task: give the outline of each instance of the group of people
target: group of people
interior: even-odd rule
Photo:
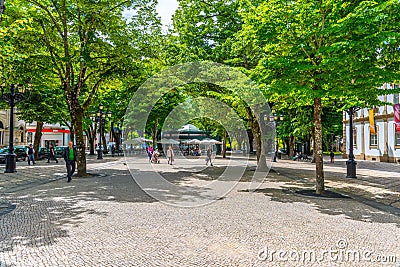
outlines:
[[[160,163],[159,158],[160,153],[159,153],[157,149],[153,149],[152,145],[149,145],[147,148],[147,153],[149,160],[150,163]],[[169,147],[166,154],[167,154],[167,158],[168,164],[172,165],[174,162],[174,152],[172,146],[169,146]],[[207,150],[206,159],[206,165],[207,167],[209,162],[211,166],[213,166],[212,161],[212,150],[210,146]]]
[[[27,147],[26,153],[27,157],[28,165],[31,165],[31,161],[34,166],[36,164],[34,156],[35,152],[35,149],[34,149],[32,144],[28,144],[30,145]],[[53,145],[50,145],[48,155],[48,159],[47,163],[50,163],[50,160],[54,160],[57,164],[58,162],[58,158],[57,160],[55,150]]]
[[[67,147],[63,150],[62,156],[64,159],[66,163],[67,175],[67,182],[71,182],[73,173],[74,173],[76,168],[77,152],[75,147],[73,147],[73,143],[69,142]],[[28,165],[35,164],[36,164],[35,161],[34,157],[35,151],[32,144],[30,144],[27,149],[26,151],[28,163]],[[49,149],[48,158],[48,162],[49,164],[50,160],[55,160],[57,164],[58,162],[58,158],[57,160],[55,150],[53,145],[50,145]]]
[[[303,155],[301,151],[299,152],[295,152],[297,153],[293,156],[292,160],[294,161],[298,160],[297,161],[306,159],[307,158],[308,160],[308,156],[307,155]]]
[[[294,161],[299,160],[306,160],[311,159],[305,154],[303,155],[301,151],[299,152],[295,152],[297,153],[293,156],[292,160]],[[329,155],[330,157],[330,162],[333,163],[334,163],[334,161],[335,155],[333,151],[331,151]]]
[[[160,153],[159,153],[158,149],[153,149],[152,145],[148,145],[150,146],[147,149],[147,154],[149,158],[149,162],[154,163],[160,163],[159,157]],[[174,153],[172,147],[173,146],[169,146],[167,153],[168,164],[172,165],[174,161]]]

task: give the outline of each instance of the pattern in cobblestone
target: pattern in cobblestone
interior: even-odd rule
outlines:
[[[306,198],[291,193],[289,189],[309,186],[302,183],[271,173],[259,194],[245,192],[247,183],[243,182],[227,196],[214,204],[199,208],[177,208],[165,205],[149,197],[135,184],[125,167],[120,163],[104,163],[96,165],[98,172],[106,175],[75,179],[69,184],[63,179],[6,194],[6,200],[17,205],[15,210],[0,217],[0,266],[277,266],[300,266],[300,261],[281,261],[270,257],[265,262],[258,258],[260,249],[292,251],[337,249],[337,242],[342,239],[347,242],[347,248],[353,250],[371,249],[375,255],[396,255],[400,261],[400,218],[349,199],[345,200],[326,200]],[[337,266],[377,266],[374,262],[338,262]],[[318,263],[306,265],[325,266],[330,265],[327,261],[322,264]]]

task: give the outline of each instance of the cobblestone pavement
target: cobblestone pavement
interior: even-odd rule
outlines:
[[[400,164],[365,161],[361,160],[357,161],[357,179],[346,178],[346,159],[336,159],[334,163],[330,163],[329,158],[324,158],[324,169],[326,184],[327,188],[333,188],[365,199],[370,200],[400,209]],[[294,179],[305,179],[314,184],[315,178],[315,165],[309,162],[285,160],[277,160],[273,168],[282,174]]]
[[[305,197],[294,193],[295,189],[310,188],[310,183],[271,171],[262,187],[255,192],[247,192],[248,182],[240,182],[234,190],[213,204],[198,208],[180,208],[166,205],[148,196],[136,185],[123,161],[109,159],[100,163],[92,161],[88,166],[92,176],[81,178],[73,177],[72,183],[66,183],[64,165],[54,166],[39,164],[33,168],[18,167],[17,183],[1,172],[2,200],[13,206],[0,216],[0,266],[226,266],[400,266],[400,217],[350,198],[325,199]],[[176,174],[182,182],[212,179],[214,174],[223,172],[227,160],[216,160],[215,166],[202,171],[202,176]],[[250,170],[245,173],[245,177],[252,175]],[[240,164],[232,160],[231,164]]]

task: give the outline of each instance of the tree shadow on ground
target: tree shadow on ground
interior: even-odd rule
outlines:
[[[306,203],[314,206],[316,210],[324,214],[335,216],[339,215],[343,215],[348,219],[365,222],[385,223],[396,224],[400,229],[400,210],[393,207],[383,206],[379,205],[379,203],[368,203],[367,200],[363,201],[350,197],[346,194],[342,194],[345,197],[341,198],[313,197],[300,194],[298,192],[302,190],[315,190],[312,186],[305,184],[301,181],[292,180],[282,177],[278,177],[278,175],[271,172],[267,178],[268,182],[276,182],[280,186],[258,189],[253,192],[257,193],[261,193],[269,197],[271,201],[286,203]],[[331,188],[327,188],[327,190],[341,195],[341,192]],[[244,190],[241,192],[249,192],[248,190]]]
[[[10,251],[17,246],[21,246],[36,247],[49,245],[64,237],[68,237],[68,233],[67,226],[77,227],[86,220],[86,215],[91,214],[102,216],[108,216],[108,212],[100,212],[94,209],[86,207],[83,203],[94,202],[115,202],[119,203],[130,202],[139,202],[150,203],[156,201],[141,190],[133,181],[128,171],[107,170],[107,175],[98,175],[80,178],[74,176],[72,182],[68,184],[66,178],[39,185],[35,184],[35,187],[21,189],[12,193],[4,194],[1,198],[14,205],[14,209],[10,212],[0,214],[0,218],[3,225],[10,225],[0,232],[0,245],[3,251]]]
[[[345,178],[344,175],[328,171],[324,171],[325,177],[329,177],[329,179],[325,178],[326,179],[340,184],[340,187],[335,190],[348,194],[361,201],[366,203],[371,206],[393,214],[393,215],[400,216],[400,210],[394,206],[391,205],[400,201],[398,193],[400,191],[387,185],[384,185],[374,182],[373,177],[369,177],[367,181],[362,178],[354,179]],[[293,181],[300,181],[311,186],[315,186],[311,178],[315,176],[315,171],[300,169],[295,171],[281,168],[277,168],[277,170],[281,176],[285,177]]]
[[[88,213],[105,217],[110,215],[106,212],[100,212],[89,205],[85,205],[91,202],[118,203],[151,203],[159,201],[146,193],[135,181],[127,170],[109,168],[93,171],[94,175],[82,178],[74,176],[71,183],[67,183],[66,177],[46,183],[38,184],[34,182],[30,188],[25,187],[5,194],[1,197],[14,206],[13,210],[0,214],[3,225],[10,225],[0,232],[0,245],[3,251],[11,251],[17,246],[37,247],[50,245],[65,237],[69,237],[68,226],[77,227],[86,221]],[[207,189],[192,186],[190,190],[184,187],[179,187],[177,192],[158,192],[174,201],[180,201],[183,195],[192,195],[195,202],[197,198],[211,198],[215,197],[207,194]],[[177,184],[193,177],[200,178],[193,173],[182,171],[166,176],[169,181]],[[218,176],[214,171],[204,170],[211,181]]]

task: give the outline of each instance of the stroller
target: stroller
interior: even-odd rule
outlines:
[[[151,163],[160,163],[159,156],[159,152],[156,150],[154,150],[151,158]]]

